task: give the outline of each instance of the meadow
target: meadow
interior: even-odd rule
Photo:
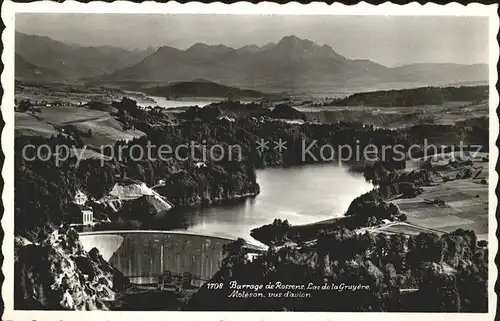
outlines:
[[[56,106],[52,107],[37,107],[40,111],[33,115],[28,113],[15,112],[15,128],[16,136],[29,135],[39,135],[45,137],[49,137],[60,132],[69,131],[78,132],[84,144],[95,146],[99,146],[111,144],[119,140],[129,140],[145,135],[141,131],[133,129],[124,129],[122,124],[112,115],[108,112],[90,109],[83,107],[75,107]]]
[[[445,232],[451,232],[457,229],[471,229],[482,239],[488,239],[488,161],[474,161],[471,167],[478,171],[480,169],[479,175],[468,178],[451,180],[432,186],[423,187],[423,193],[412,199],[398,199],[393,201],[408,218],[408,222],[427,228],[436,229]],[[442,170],[439,174],[452,176],[458,170]]]

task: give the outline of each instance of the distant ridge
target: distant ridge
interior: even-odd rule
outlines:
[[[191,79],[202,78],[221,83],[233,84],[237,86],[257,89],[278,88],[286,90],[305,89],[317,87],[350,87],[378,85],[384,83],[414,83],[414,87],[426,85],[436,85],[466,82],[486,81],[488,76],[488,65],[428,64],[416,64],[392,68],[381,65],[369,60],[349,59],[337,53],[328,45],[321,45],[306,39],[301,39],[293,35],[284,37],[277,43],[271,43],[264,46],[249,45],[236,49],[221,45],[195,44],[185,51],[169,47],[162,47],[136,65],[114,72],[101,79],[107,81],[125,81],[160,82],[187,81]]]
[[[423,87],[410,89],[394,90],[374,91],[370,92],[356,93],[345,98],[334,101],[332,105],[343,106],[365,106],[388,107],[411,107],[429,105],[440,105],[447,101],[470,102],[476,102],[488,99],[488,94],[489,90],[488,86],[463,86],[461,87]]]
[[[28,62],[20,55],[16,54],[15,57],[15,74],[17,80],[45,81],[50,82],[59,80],[63,79],[63,75],[57,71],[47,68],[36,66],[32,63]]]
[[[165,86],[152,87],[144,90],[148,94],[154,96],[161,96],[170,98],[189,97],[208,97],[233,99],[254,98],[263,98],[273,96],[259,91],[251,90],[247,90],[226,86],[202,79],[186,82],[178,82]]]
[[[16,78],[21,79],[29,79],[30,73],[26,71],[27,65],[34,65],[43,75],[47,75],[50,80],[58,79],[62,81],[87,77],[93,77],[112,72],[137,63],[152,53],[151,49],[143,51],[130,51],[120,48],[108,46],[94,46],[86,47],[74,44],[69,44],[54,40],[46,36],[30,35],[16,32],[15,37],[15,45],[16,61],[26,64],[20,68],[16,68]],[[45,78],[37,73],[33,73],[31,78],[38,80]]]
[[[48,79],[58,78],[62,80],[79,78],[98,83],[162,83],[185,82],[195,79],[204,79],[241,88],[249,88],[266,91],[301,91],[314,89],[370,87],[390,87],[394,84],[410,87],[418,87],[432,85],[446,85],[458,83],[475,83],[488,81],[488,66],[484,64],[465,65],[455,64],[413,64],[390,68],[366,59],[362,60],[345,58],[328,45],[320,45],[310,40],[302,39],[292,35],[283,37],[279,42],[259,46],[251,44],[236,49],[223,45],[212,45],[197,43],[184,50],[166,46],[144,51],[128,51],[124,49],[106,46],[98,47],[83,47],[76,45],[70,45],[41,36],[31,36],[16,32],[16,53],[25,66],[17,69],[16,78],[24,78],[28,76],[43,80],[46,74]],[[43,70],[41,74],[27,72],[34,69]]]

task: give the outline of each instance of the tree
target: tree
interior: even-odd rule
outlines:
[[[18,109],[21,112],[25,112],[32,108],[32,104],[31,104],[30,100],[22,100],[19,102]]]
[[[235,266],[240,264],[244,264],[246,261],[246,252],[245,247],[247,243],[244,239],[238,238],[237,240],[224,245],[223,248],[223,253],[225,257],[222,261],[222,267],[230,269]]]
[[[119,119],[123,124],[123,129],[126,130],[130,129],[131,127],[129,123],[129,120],[128,111],[124,109],[119,109],[118,114]]]
[[[488,241],[486,240],[479,240],[478,243],[478,247],[487,247],[488,243]]]
[[[422,310],[427,311],[460,312],[461,308],[460,296],[457,287],[456,277],[448,271],[446,265],[443,265],[435,263],[427,263],[424,268],[424,271],[422,281],[420,285],[420,289],[422,300]]]

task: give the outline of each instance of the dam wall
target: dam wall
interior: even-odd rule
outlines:
[[[133,282],[139,284],[149,284],[157,282],[165,270],[179,275],[185,272],[191,273],[198,284],[203,283],[211,278],[219,269],[223,256],[223,246],[233,241],[235,239],[166,231],[98,231],[96,232],[83,232],[79,234],[80,239],[85,250],[89,251],[94,247],[100,251],[104,258]],[[248,247],[258,251],[259,247],[253,246]]]

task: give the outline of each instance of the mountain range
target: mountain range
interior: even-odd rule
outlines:
[[[152,49],[131,51],[120,48],[108,46],[102,46],[86,47],[74,44],[70,44],[57,41],[45,36],[31,35],[16,32],[15,37],[15,50],[16,68],[15,66],[16,79],[23,80],[38,80],[57,81],[74,80],[86,77],[95,77],[121,69],[139,62],[154,51]]]
[[[286,36],[277,43],[270,43],[261,47],[254,45],[248,45],[237,49],[221,45],[208,45],[199,42],[184,50],[166,46],[154,49],[132,51],[107,46],[97,47],[86,47],[62,43],[46,37],[16,33],[16,79],[53,80],[51,81],[82,78],[99,83],[113,83],[165,84],[196,79],[205,79],[231,86],[267,90],[308,90],[322,88],[338,88],[379,86],[383,84],[399,84],[403,87],[413,87],[429,85],[445,85],[468,82],[486,82],[488,78],[488,67],[485,63],[471,65],[422,63],[390,68],[369,60],[349,59],[337,53],[328,45],[319,45],[312,41],[294,36]]]

